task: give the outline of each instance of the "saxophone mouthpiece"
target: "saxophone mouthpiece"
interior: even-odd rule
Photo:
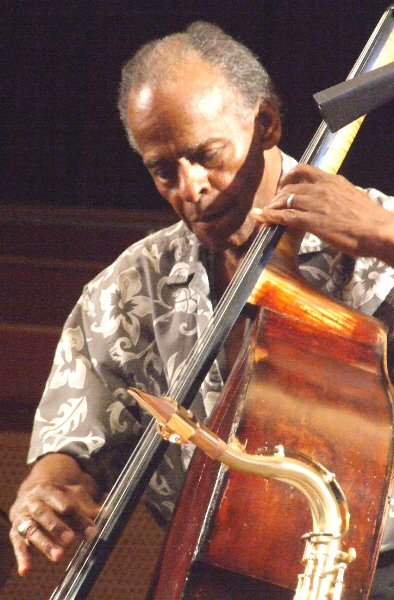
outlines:
[[[153,395],[141,391],[135,388],[129,388],[128,392],[139,404],[144,409],[152,415],[160,425],[166,425],[177,410],[177,403],[170,398],[164,397],[159,398]]]
[[[201,423],[198,420],[194,415],[169,397],[163,397],[159,398],[141,391],[135,388],[129,388],[128,392],[142,407],[153,415],[157,422],[158,433],[166,440],[175,443],[182,443],[186,444],[192,442],[201,448],[207,455],[216,460],[220,460],[228,445],[215,434]]]

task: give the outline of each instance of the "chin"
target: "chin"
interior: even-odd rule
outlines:
[[[234,249],[234,250],[243,248],[244,246],[248,246],[248,244],[251,240],[253,233],[254,235],[255,228],[244,227],[229,235],[223,242],[223,249]]]
[[[249,241],[256,228],[256,224],[252,221],[247,220],[238,228],[234,230],[234,223],[229,222],[225,225],[224,223],[213,223],[196,226],[191,228],[194,233],[197,237],[202,245],[216,251],[221,251],[240,248]]]
[[[237,250],[243,247],[247,243],[248,239],[240,238],[237,236],[232,236],[228,238],[219,238],[219,236],[213,237],[215,238],[204,236],[197,236],[202,246],[211,250],[215,252],[223,252],[227,250]]]

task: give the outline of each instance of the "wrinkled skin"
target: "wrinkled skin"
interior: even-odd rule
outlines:
[[[239,116],[236,108],[240,101],[217,74],[198,58],[182,66],[182,79],[164,83],[153,88],[147,85],[131,94],[128,113],[130,125],[144,163],[148,169],[159,192],[169,203],[178,215],[196,235],[202,244],[216,251],[229,250],[244,246],[257,226],[250,215],[251,206],[262,206],[274,196],[280,174],[280,156],[277,146],[281,131],[279,116],[269,103],[257,101],[254,109],[245,119]]]
[[[64,556],[65,549],[69,547],[79,538],[93,535],[96,531],[94,520],[100,507],[93,499],[96,493],[96,485],[90,476],[81,471],[77,463],[72,457],[62,454],[49,454],[37,462],[27,479],[22,484],[10,512],[11,525],[10,538],[13,545],[20,575],[25,577],[32,568],[32,551],[35,546],[55,563]],[[16,527],[31,519],[32,523],[27,532],[27,539],[21,536]]]

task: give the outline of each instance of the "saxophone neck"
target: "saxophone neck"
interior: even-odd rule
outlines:
[[[192,442],[212,458],[220,461],[229,467],[248,473],[279,480],[292,485],[301,491],[307,499],[312,515],[314,532],[331,533],[335,537],[344,535],[348,529],[349,515],[345,497],[334,476],[321,465],[302,454],[293,452],[291,456],[286,455],[282,446],[277,446],[271,455],[264,454],[252,455],[227,444],[209,429],[195,418],[193,414],[169,398],[159,398],[130,387],[129,392],[139,403],[155,417],[158,423],[158,432],[167,440],[180,443]]]

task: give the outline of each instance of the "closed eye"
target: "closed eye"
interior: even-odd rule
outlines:
[[[203,166],[208,167],[217,168],[222,164],[223,160],[223,155],[222,148],[216,148],[209,151],[201,149],[195,152],[188,157],[190,162],[199,164]]]
[[[150,169],[150,172],[153,178],[162,180],[163,182],[175,180],[177,176],[176,168],[172,165],[168,164],[162,164]]]

